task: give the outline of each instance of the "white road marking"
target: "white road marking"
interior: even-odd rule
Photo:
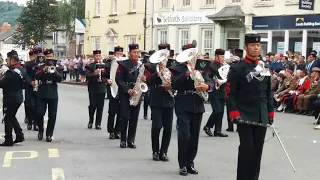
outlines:
[[[49,158],[56,158],[60,157],[59,152],[59,150],[57,149],[48,149],[49,156],[48,154]]]
[[[10,167],[11,165],[12,160],[29,159],[37,158],[39,156],[38,153],[39,152],[33,151],[7,151],[5,155],[3,163],[3,167],[6,168]],[[14,153],[15,154],[18,153],[29,153],[29,156],[21,157],[13,157]]]
[[[52,180],[65,180],[64,171],[62,168],[52,168]]]

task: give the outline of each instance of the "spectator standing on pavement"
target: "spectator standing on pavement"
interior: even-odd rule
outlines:
[[[63,59],[61,61],[61,65],[63,68],[63,81],[66,81],[67,74],[68,72],[69,62],[67,58],[65,57],[67,56],[63,56]]]
[[[78,82],[81,80],[79,79],[80,71],[82,66],[81,65],[81,59],[79,55],[78,55],[73,59],[74,65],[74,70],[75,78],[76,82]]]
[[[86,56],[83,54],[80,60],[80,64],[79,68],[80,72],[80,82],[85,82],[85,68]]]
[[[69,69],[70,79],[70,83],[74,78],[75,80],[74,67],[74,63],[73,59],[75,58],[71,59],[70,57],[69,62]]]

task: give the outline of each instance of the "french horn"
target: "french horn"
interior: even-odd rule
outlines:
[[[187,63],[187,67],[190,73],[190,78],[194,81],[194,85],[195,87],[205,82],[203,77],[199,70],[195,70],[196,60],[198,59],[196,58],[198,53],[197,52],[196,48],[191,48],[182,52],[176,57],[176,61],[180,63],[188,62]],[[204,91],[198,91],[197,93],[200,97],[206,101],[207,101],[209,97],[208,92]]]

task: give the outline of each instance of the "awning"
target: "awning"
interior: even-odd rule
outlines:
[[[245,15],[242,10],[240,6],[227,6],[222,9],[222,10],[217,13],[213,15],[211,15],[205,16],[208,18],[214,21],[220,21],[231,20],[240,19],[245,17]]]

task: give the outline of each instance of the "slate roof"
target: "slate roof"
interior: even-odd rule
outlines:
[[[206,17],[212,20],[225,20],[238,18],[243,17],[245,16],[240,6],[236,5],[238,6],[227,6],[222,9],[222,10],[217,13],[212,15],[209,15]]]
[[[0,32],[0,41],[4,41],[10,37],[14,34],[14,29],[9,29],[11,30],[8,30]]]

